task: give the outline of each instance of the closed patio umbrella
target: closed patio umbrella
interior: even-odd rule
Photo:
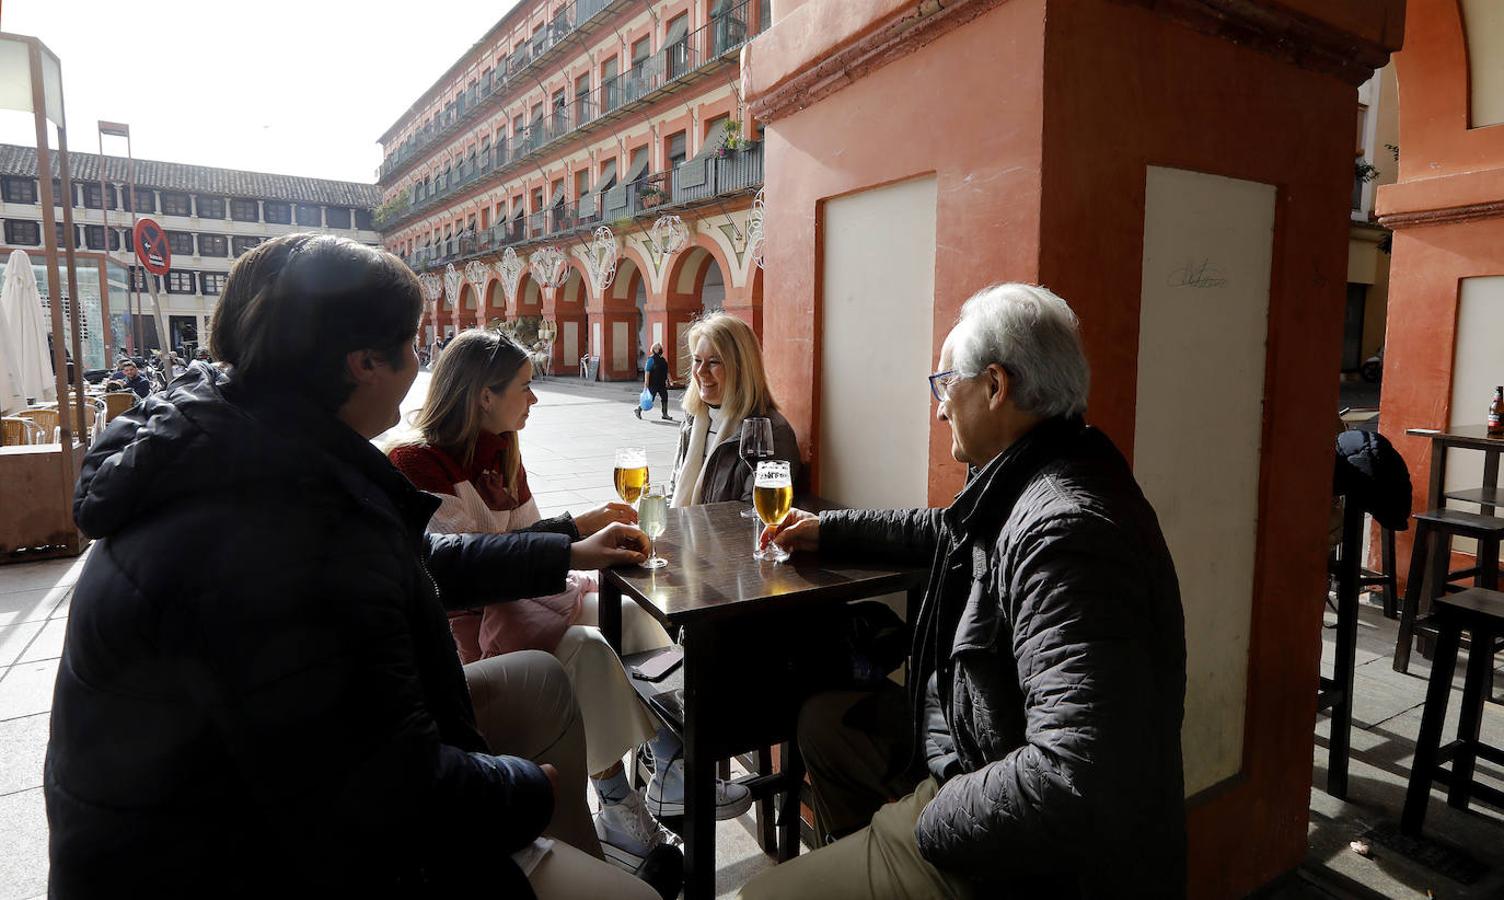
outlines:
[[[18,384],[18,377],[15,367],[16,355],[13,351],[8,324],[5,316],[0,313],[0,414],[8,415],[24,406],[26,398],[20,394]]]
[[[30,260],[25,252],[17,250],[9,257],[0,294],[0,313],[5,319],[3,335],[7,342],[0,351],[13,360],[10,367],[15,373],[14,388],[24,401],[49,401],[57,399],[48,341],[48,329]]]

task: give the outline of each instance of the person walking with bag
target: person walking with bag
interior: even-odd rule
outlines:
[[[644,365],[644,389],[654,398],[662,398],[662,419],[667,421],[671,420],[669,413],[668,383],[669,379],[669,365],[664,355],[664,349],[661,343],[655,343],[652,348],[652,354]],[[642,419],[643,407],[639,404],[635,411],[637,418]]]

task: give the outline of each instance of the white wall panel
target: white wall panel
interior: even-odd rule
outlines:
[[[1257,532],[1268,310],[1276,189],[1269,185],[1175,169],[1149,167],[1147,174],[1134,454],[1134,471],[1159,518],[1177,569],[1185,614],[1188,670],[1183,745],[1187,794],[1193,794],[1241,771]]]

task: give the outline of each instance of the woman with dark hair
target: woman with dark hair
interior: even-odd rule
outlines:
[[[345,239],[296,233],[269,241],[242,257],[232,271],[213,321],[212,352],[225,369],[197,363],[169,390],[151,396],[112,423],[84,460],[73,507],[78,526],[97,541],[77,583],[55,694],[45,779],[51,846],[51,897],[200,893],[236,897],[297,893],[347,896],[648,896],[647,886],[603,862],[583,799],[584,749],[577,705],[560,665],[544,653],[518,653],[461,669],[448,633],[443,604],[465,607],[561,590],[568,569],[641,561],[647,540],[631,526],[615,524],[578,543],[560,534],[425,536],[423,527],[438,504],[400,475],[368,440],[392,426],[417,369],[413,346],[422,305],[416,278],[396,257]],[[544,831],[560,839],[538,861]]]

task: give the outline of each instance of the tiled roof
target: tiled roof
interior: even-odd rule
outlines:
[[[372,209],[381,203],[381,191],[376,185],[136,159],[136,183],[143,188],[206,193],[260,199],[282,200]],[[76,182],[99,182],[101,159],[105,164],[105,177],[109,182],[126,183],[128,161],[122,157],[70,152],[71,178]],[[35,147],[0,144],[0,174],[36,177],[37,168]],[[58,163],[55,153],[52,159],[52,176],[58,175]]]

